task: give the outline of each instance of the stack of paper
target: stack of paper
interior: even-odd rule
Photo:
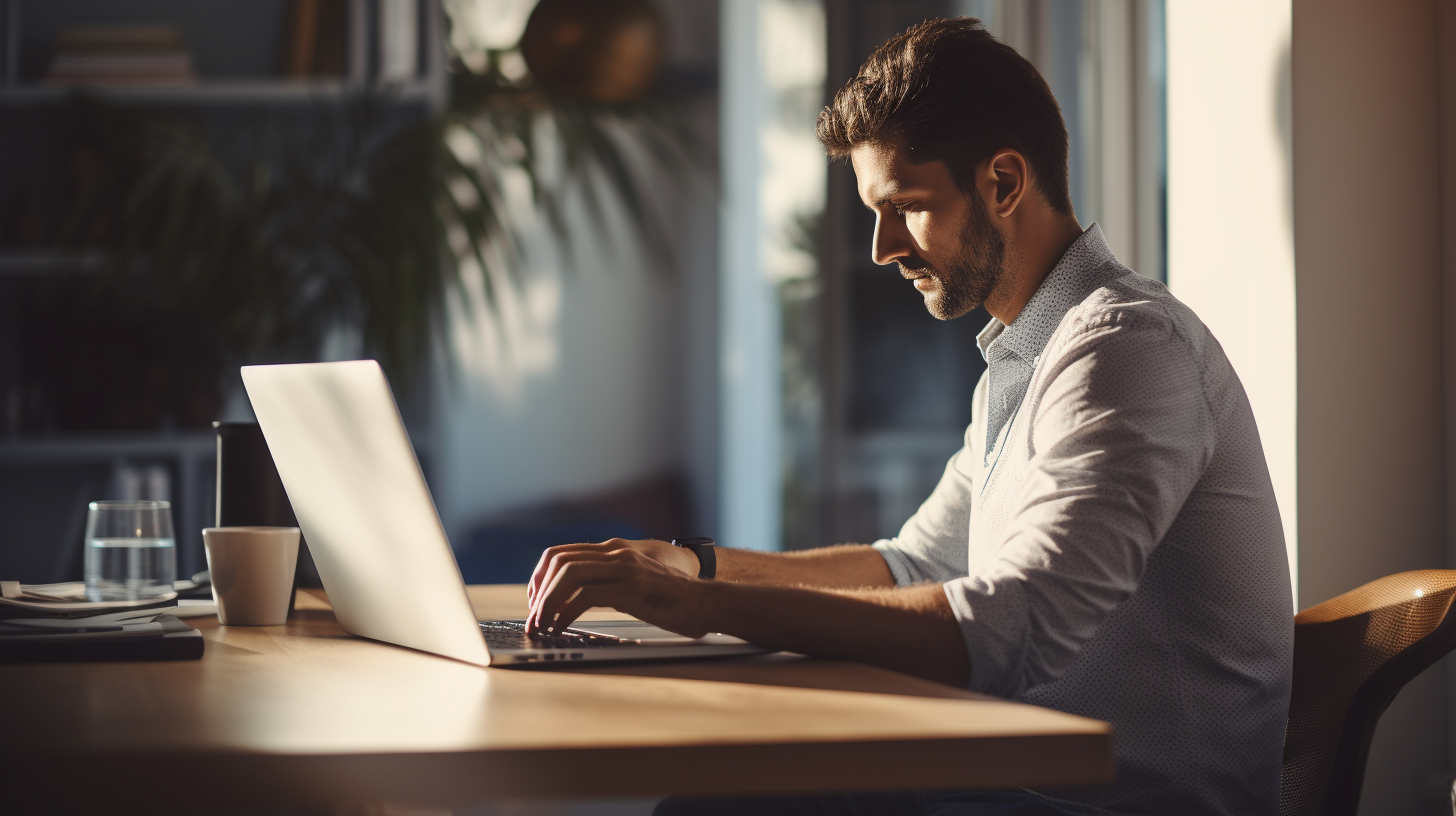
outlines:
[[[43,584],[23,584],[12,581],[0,581],[0,618],[13,614],[30,614],[74,616],[129,609],[140,609],[176,605],[176,593],[134,601],[92,601],[86,595],[84,582],[74,582]]]

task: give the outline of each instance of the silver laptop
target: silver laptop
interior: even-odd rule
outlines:
[[[244,385],[340,625],[351,634],[483,665],[692,658],[758,653],[766,650],[730,636],[714,634],[698,639],[686,638],[636,620],[583,622],[558,637],[528,636],[523,621],[476,621],[456,562],[384,374],[374,360],[350,362],[243,367]]]

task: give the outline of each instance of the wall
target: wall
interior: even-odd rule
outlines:
[[[481,314],[474,323],[454,319],[452,338],[461,367],[453,380],[442,376],[434,433],[434,489],[444,523],[458,545],[463,529],[480,518],[507,509],[603,490],[675,467],[683,460],[681,362],[673,338],[680,330],[680,283],[649,270],[633,246],[613,247],[590,233],[590,221],[577,209],[572,240],[578,256],[572,269],[557,251],[550,230],[540,225],[529,238],[527,270],[518,292],[498,281],[499,315]],[[631,236],[633,227],[618,222],[614,233]]]
[[[1442,460],[1442,305],[1438,178],[1436,1],[1430,0],[1294,0],[1292,56],[1295,236],[1297,258],[1300,601],[1306,607],[1389,573],[1445,565]],[[1434,813],[1442,811],[1441,779],[1447,774],[1443,667],[1436,667],[1408,686],[1382,720],[1372,751],[1361,811],[1367,813]]]

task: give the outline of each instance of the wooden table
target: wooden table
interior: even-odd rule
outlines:
[[[501,798],[983,787],[1103,783],[1113,776],[1110,727],[1105,723],[985,697],[853,662],[814,659],[784,654],[728,661],[538,670],[487,669],[348,636],[338,627],[323,595],[302,593],[289,624],[275,627],[220,627],[212,617],[189,620],[209,641],[200,662],[0,665],[0,795],[9,806],[41,802],[114,813],[123,800],[150,812],[176,801],[217,802],[219,790],[232,805],[322,805],[374,801],[446,806]],[[523,617],[525,591],[518,586],[471,587],[476,612],[482,617]]]

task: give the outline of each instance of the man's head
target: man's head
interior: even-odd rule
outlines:
[[[1017,242],[1003,220],[1017,211],[1038,210],[1053,218],[1072,219],[1067,173],[1068,136],[1057,103],[1039,72],[1013,49],[992,38],[975,19],[927,20],[879,47],[818,118],[818,136],[832,157],[852,160],[863,201],[878,215],[873,255],[876,263],[896,263],[924,295],[928,309],[941,320],[959,317],[984,302],[1002,281],[1009,257],[1018,254]]]

